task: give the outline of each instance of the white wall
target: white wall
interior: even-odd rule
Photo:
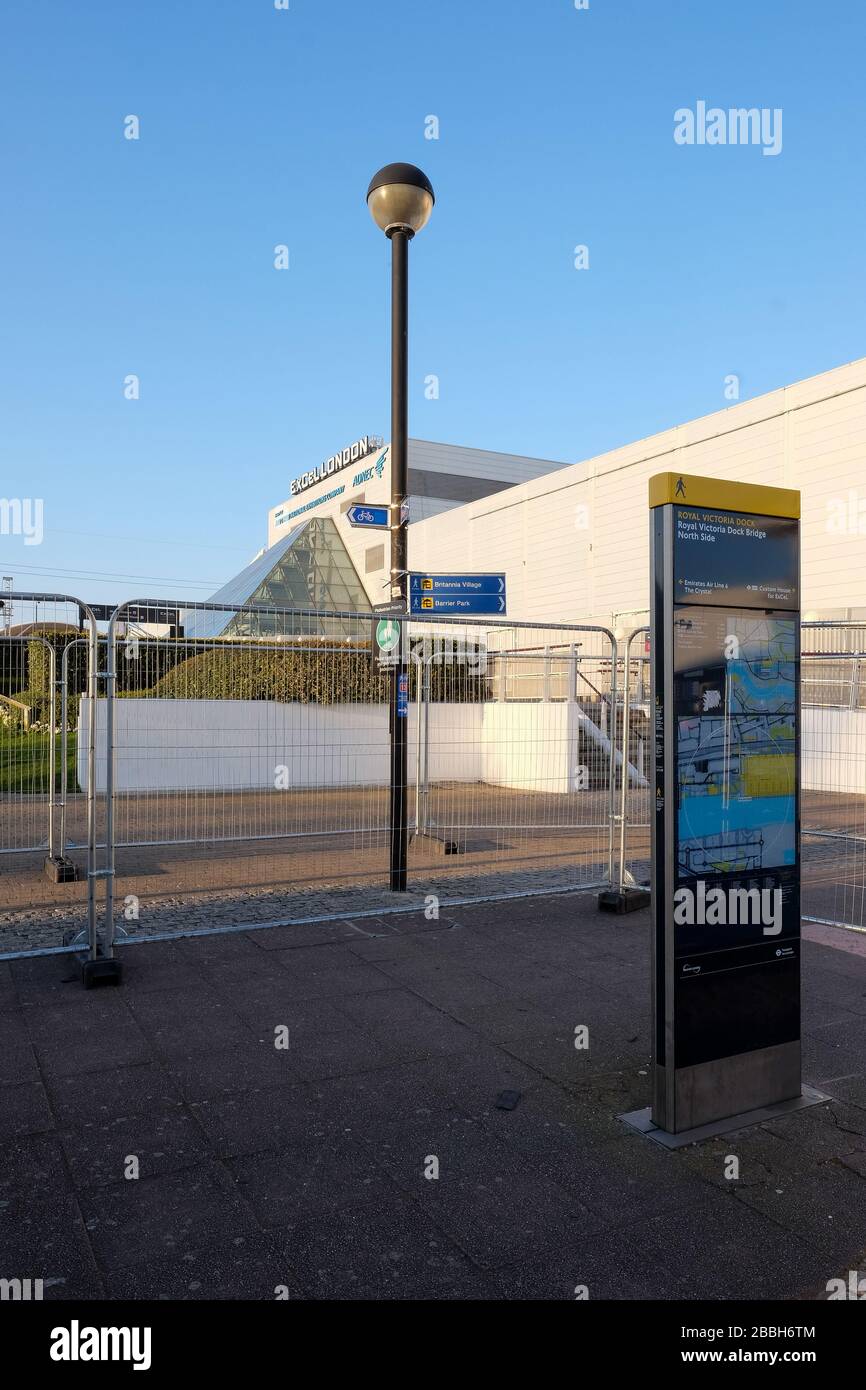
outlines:
[[[273,788],[276,766],[288,768],[287,784],[296,787],[387,785],[389,781],[388,707],[359,705],[323,706],[260,701],[119,699],[114,704],[115,786],[118,791]],[[482,704],[446,705],[430,706],[429,773],[432,780],[478,781],[482,778]],[[78,784],[86,790],[90,701],[81,699],[77,749]],[[97,701],[97,790],[105,791],[106,719],[105,700]],[[415,781],[417,707],[411,703],[408,717],[409,781]]]
[[[388,709],[384,706],[282,704],[262,701],[119,699],[115,703],[116,790],[121,791],[218,790],[273,787],[276,766],[286,766],[290,787],[388,785]],[[538,792],[563,794],[575,790],[575,773],[580,761],[580,709],[571,702],[486,703],[429,705],[429,779],[433,782],[476,782]],[[866,794],[866,711],[805,708],[802,712],[802,789]],[[78,784],[86,790],[90,701],[81,699],[77,749]],[[105,792],[105,700],[97,701],[97,789]],[[409,782],[415,784],[417,706],[412,703],[408,715]]]
[[[484,707],[482,751],[483,782],[542,793],[566,793],[575,789],[575,772],[580,761],[579,754],[578,724],[574,705],[565,702],[545,703],[507,703],[487,703]]]
[[[388,710],[386,706],[281,704],[263,701],[120,699],[115,702],[115,787],[119,792],[274,788],[275,768],[286,766],[289,787],[387,785],[389,780]],[[579,750],[577,707],[564,703],[432,703],[429,707],[429,781],[478,782],[538,792],[566,793],[573,790]],[[90,701],[81,699],[77,755],[79,785],[86,788]],[[97,702],[97,789],[104,793],[106,739],[104,699]],[[410,704],[408,719],[409,782],[415,784],[418,705]]]
[[[805,790],[866,794],[866,710],[856,710],[803,707],[801,717],[801,787]]]

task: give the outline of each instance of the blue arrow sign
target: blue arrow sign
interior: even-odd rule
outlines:
[[[382,506],[357,504],[348,509],[346,515],[350,525],[358,527],[389,529],[389,509],[387,505]]]
[[[409,589],[410,613],[417,615],[428,613],[446,613],[465,616],[506,613],[506,583],[504,574],[432,574],[411,573]]]
[[[413,592],[410,596],[410,614],[417,616],[433,613],[460,616],[504,615],[506,611],[505,596],[487,595],[477,595],[472,597],[436,596],[417,594]]]
[[[410,590],[436,595],[506,595],[506,580],[504,574],[425,574],[414,571],[410,576]]]

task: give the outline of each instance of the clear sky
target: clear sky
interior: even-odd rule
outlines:
[[[388,247],[363,203],[371,173],[393,159],[421,164],[438,193],[432,221],[412,245],[410,433],[422,438],[574,461],[725,406],[725,377],[736,373],[744,399],[864,355],[864,193],[866,6],[847,0],[593,0],[580,12],[571,0],[298,0],[282,11],[270,0],[34,0],[7,7],[0,37],[4,209],[0,224],[3,325],[0,365],[2,496],[44,498],[44,541],[0,535],[0,568],[21,588],[58,589],[103,602],[147,595],[201,598],[245,564],[266,540],[266,510],[287,497],[291,477],[368,431],[388,435]],[[675,111],[706,106],[782,109],[782,148],[675,143]],[[275,245],[289,246],[290,269],[274,269]],[[440,377],[439,400],[424,399],[427,375]],[[589,247],[589,269],[575,270],[575,246]],[[140,399],[124,399],[129,374],[140,377]],[[124,138],[128,115],[140,118],[140,139]],[[439,139],[425,139],[428,116],[439,119]]]

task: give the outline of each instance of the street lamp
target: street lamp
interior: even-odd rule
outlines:
[[[391,347],[391,501],[390,524],[391,548],[390,599],[402,618],[407,612],[407,543],[408,519],[404,505],[408,492],[408,245],[413,236],[427,224],[435,201],[431,183],[422,171],[411,164],[396,163],[385,166],[372,178],[367,193],[367,204],[376,223],[392,243]],[[391,742],[390,890],[407,890],[407,761],[408,675],[402,627],[397,660],[391,671],[390,712]]]

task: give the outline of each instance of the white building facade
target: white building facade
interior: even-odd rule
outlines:
[[[645,623],[649,604],[648,479],[667,471],[799,489],[802,495],[802,610],[805,617],[866,620],[866,362],[865,358],[584,461],[573,464],[409,439],[409,570],[431,573],[506,573],[507,616],[518,621],[598,623],[624,630]],[[250,600],[361,611],[388,599],[390,558],[388,531],[352,527],[345,514],[353,504],[389,504],[391,492],[390,446],[369,434],[292,478],[289,497],[269,512],[267,550],[212,598],[241,604]]]
[[[409,538],[409,565],[412,570],[506,572],[509,617],[535,621],[595,621],[627,628],[646,621],[649,575],[648,480],[653,474],[670,471],[799,489],[802,495],[802,585],[804,617],[866,619],[866,358],[526,482],[411,526]]]
[[[390,446],[378,437],[368,434],[315,467],[300,473],[292,480],[289,498],[271,510],[268,517],[268,548],[275,546],[289,531],[312,519],[328,518],[334,522],[372,604],[387,601],[390,564],[388,533],[352,527],[345,516],[349,508],[358,504],[389,504],[391,495]],[[410,539],[422,522],[451,515],[482,499],[488,501],[522,484],[567,467],[565,463],[412,439],[408,442],[408,474]]]

